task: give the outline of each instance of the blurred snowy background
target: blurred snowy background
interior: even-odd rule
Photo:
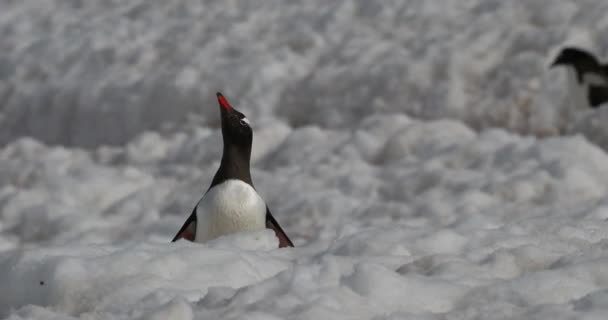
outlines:
[[[608,57],[608,2],[601,0],[318,1],[70,0],[2,0],[0,8],[0,317],[11,319],[399,319],[604,319],[608,308],[608,129],[608,110],[576,110],[568,103],[564,71],[547,67],[563,44],[576,44]],[[254,127],[253,175],[256,186],[298,248],[275,251],[276,239],[267,231],[221,238],[207,245],[168,243],[209,184],[222,154],[216,91],[222,91],[233,105],[247,115]]]

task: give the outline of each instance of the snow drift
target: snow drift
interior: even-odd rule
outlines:
[[[417,0],[378,4],[362,1],[286,3],[278,1],[113,1],[105,2],[25,0],[4,2],[0,11],[0,261],[0,317],[11,319],[544,319],[603,319],[608,308],[608,170],[606,109],[569,113],[563,72],[546,68],[554,53],[565,43],[584,45],[602,54],[608,48],[602,37],[608,31],[607,2],[598,0],[509,2],[489,0],[430,2]],[[220,89],[251,121],[254,128],[253,181],[297,247],[279,250],[273,232],[263,231],[226,236],[205,245],[169,242],[209,183],[219,163],[221,139],[214,92]]]

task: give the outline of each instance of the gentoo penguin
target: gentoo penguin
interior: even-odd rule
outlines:
[[[253,134],[249,121],[243,114],[232,107],[222,94],[218,92],[217,97],[220,109],[223,144],[223,153],[220,166],[213,179],[209,188],[193,209],[191,214],[172,241],[182,238],[195,242],[205,242],[223,235],[243,231],[267,228],[274,230],[279,240],[279,247],[293,247],[293,244],[271,213],[267,205],[254,188],[250,172],[250,162]]]
[[[602,104],[608,101],[608,65],[601,64],[599,60],[589,52],[578,48],[570,47],[566,47],[560,53],[553,62],[551,66],[565,66],[568,71],[568,87],[572,102],[576,107],[587,108],[597,108]]]

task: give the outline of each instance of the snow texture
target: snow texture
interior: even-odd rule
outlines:
[[[575,44],[607,56],[608,2],[604,0],[551,0],[341,1],[49,0],[3,0],[0,7],[0,319],[413,319],[417,320],[506,319],[604,319],[608,309],[608,128],[608,109],[578,110],[568,100],[564,70],[547,68],[562,45]],[[221,237],[208,243],[170,242],[208,185],[219,164],[222,146],[215,92],[221,90],[232,104],[249,118],[254,129],[253,176],[256,187],[297,247],[280,249],[272,231],[247,232]]]

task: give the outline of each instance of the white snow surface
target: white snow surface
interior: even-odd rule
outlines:
[[[301,1],[85,0],[3,0],[0,9],[0,319],[404,319],[427,320],[502,319],[605,319],[608,307],[608,109],[576,110],[567,99],[565,70],[547,68],[556,53],[564,44],[577,44],[604,56],[608,49],[608,1],[600,0]],[[277,250],[278,241],[271,230],[228,235],[203,244],[171,240],[211,181],[222,152],[216,91],[222,91],[235,107],[248,116],[254,129],[253,176],[256,187],[297,247]]]

